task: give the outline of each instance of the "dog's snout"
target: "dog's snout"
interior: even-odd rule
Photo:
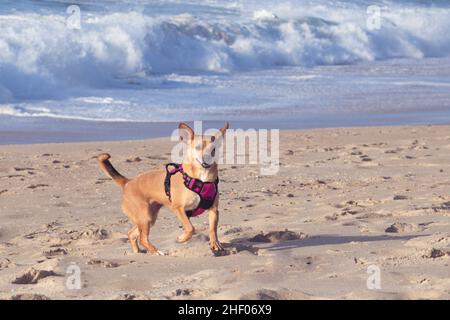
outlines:
[[[215,158],[208,154],[205,155],[204,154],[202,158],[203,162],[202,160],[202,165],[207,164],[205,165],[210,165],[214,162]]]
[[[208,168],[212,165],[204,161],[201,163],[202,167],[207,168]]]

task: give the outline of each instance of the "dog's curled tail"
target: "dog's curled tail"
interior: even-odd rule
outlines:
[[[129,180],[125,177],[123,176],[114,168],[109,160],[111,156],[106,153],[104,153],[99,155],[98,154],[97,158],[100,168],[109,176],[113,179],[113,181],[117,184],[122,188],[124,187]]]

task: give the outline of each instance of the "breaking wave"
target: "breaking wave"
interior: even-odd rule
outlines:
[[[14,12],[0,13],[0,103],[25,99],[55,99],[62,98],[84,88],[134,88],[145,87],[147,80],[154,75],[183,74],[189,75],[236,72],[292,66],[336,65],[396,58],[417,58],[449,56],[450,50],[450,7],[392,5],[383,12],[381,30],[371,30],[366,26],[367,15],[365,6],[355,5],[324,10],[323,5],[295,6],[291,3],[264,9],[255,10],[248,14],[215,20],[189,14],[153,16],[140,11],[120,12],[89,12],[82,16],[80,30],[68,28],[66,12]]]

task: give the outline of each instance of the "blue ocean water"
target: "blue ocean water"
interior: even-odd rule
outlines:
[[[365,118],[404,114],[398,122],[409,123],[413,114],[424,122],[448,122],[450,110],[450,3],[442,1],[330,1],[223,0],[125,1],[4,1],[0,1],[0,129],[11,128],[17,118],[38,118],[84,121],[119,121],[142,122],[189,120],[226,120],[266,121],[272,119],[291,121],[308,117],[323,118],[333,126],[333,115],[339,115],[339,124],[352,125],[355,114]],[[373,27],[372,19],[379,21],[379,26]],[[77,4],[78,11],[68,7]],[[348,123],[341,123],[348,116]]]

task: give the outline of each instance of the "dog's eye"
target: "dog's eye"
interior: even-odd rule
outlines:
[[[216,149],[214,147],[211,152],[211,156],[214,157],[215,157],[215,153]]]

